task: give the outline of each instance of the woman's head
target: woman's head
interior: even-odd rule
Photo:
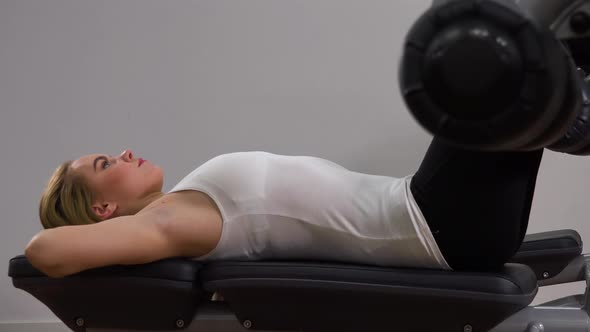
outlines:
[[[65,225],[88,224],[119,216],[134,214],[146,206],[155,195],[161,195],[163,180],[163,174],[160,168],[140,158],[136,159],[130,150],[125,150],[122,154],[116,157],[98,154],[87,155],[73,161],[68,161],[59,166],[52,176],[41,198],[39,211],[42,224],[46,229]]]

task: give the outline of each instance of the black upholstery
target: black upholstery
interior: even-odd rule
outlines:
[[[540,280],[552,277],[560,273],[571,261],[580,256],[583,249],[583,243],[579,234],[574,230],[560,230],[531,234],[527,235],[520,249],[511,261],[517,263],[528,265],[534,270],[536,277]]]
[[[569,252],[578,256],[581,253],[583,242],[578,232],[574,230],[559,230],[557,231],[553,231],[530,234],[526,235],[523,243],[518,253],[520,255],[528,255],[534,252],[552,250],[561,250]]]
[[[9,274],[13,279],[13,285],[30,293],[50,308],[55,315],[74,331],[83,331],[87,328],[109,328],[155,330],[161,329],[174,330],[178,319],[188,323],[193,319],[198,303],[206,295],[201,291],[197,278],[201,264],[187,259],[176,258],[164,260],[143,265],[125,266],[114,266],[90,270],[63,278],[50,278],[34,268],[24,256],[18,256],[10,260]]]
[[[10,260],[9,273],[15,287],[25,290],[47,305],[64,323],[74,330],[81,331],[88,327],[123,329],[172,330],[188,326],[200,306],[205,305],[214,291],[221,294],[238,319],[253,329],[301,331],[355,331],[388,330],[402,326],[405,331],[435,331],[443,327],[450,331],[461,331],[468,324],[476,331],[486,331],[529,304],[537,293],[537,278],[529,266],[512,263],[506,264],[503,270],[492,273],[448,271],[367,266],[313,262],[218,262],[203,264],[184,258],[169,259],[143,265],[113,266],[90,270],[63,278],[50,278],[34,268],[23,255]],[[544,267],[544,260],[556,266],[560,258],[566,260],[565,264],[582,252],[582,241],[576,231],[567,230],[528,235],[515,260],[529,260],[535,269]]]
[[[403,326],[405,331],[434,331],[443,326],[449,330],[462,331],[465,325],[471,325],[475,330],[484,331],[494,326],[532,301],[537,291],[536,277],[529,267],[517,264],[507,264],[503,270],[495,273],[462,272],[358,266],[311,263],[279,262],[218,262],[209,265],[200,272],[204,290],[219,292],[229,304],[241,322],[250,321],[252,329],[269,330],[319,331],[358,331],[387,330],[397,326]]]
[[[282,280],[289,281],[307,279],[312,279],[316,281],[329,281],[335,283],[347,283],[398,286],[398,287],[453,290],[493,294],[514,295],[530,294],[534,292],[536,279],[526,268],[516,264],[506,264],[503,270],[492,273],[447,271],[405,268],[395,268],[324,263],[286,262],[221,262],[211,263],[201,271],[201,279],[204,289],[214,291],[218,289],[220,285],[231,285],[247,280],[254,282],[256,280]]]
[[[173,258],[145,264],[125,266],[121,265],[104,267],[82,272],[76,275],[81,276],[101,276],[114,278],[119,277],[135,277],[161,279],[167,279],[177,281],[184,281],[193,282],[197,273],[202,266],[202,264],[198,262],[186,259],[178,258]],[[43,277],[47,275],[33,267],[24,255],[20,255],[11,259],[9,266],[9,276],[22,278],[31,277]]]

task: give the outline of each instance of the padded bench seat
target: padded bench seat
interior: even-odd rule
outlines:
[[[71,329],[75,331],[83,330],[88,327],[128,329],[159,330],[177,330],[177,322],[190,322],[193,318],[199,303],[209,298],[201,289],[197,280],[202,264],[191,260],[179,258],[168,259],[147,264],[126,266],[111,266],[89,270],[63,278],[51,278],[34,268],[23,254],[10,260],[9,275],[13,280],[13,285],[28,292],[49,307],[54,314]]]
[[[462,331],[466,325],[471,325],[474,331],[484,331],[494,326],[509,316],[530,304],[537,292],[536,277],[528,266],[517,264],[506,264],[503,270],[495,273],[460,272],[363,266],[336,264],[289,262],[219,262],[207,265],[201,272],[201,282],[205,290],[219,292],[230,305],[239,321],[243,324],[257,330],[326,331],[374,331],[389,330],[396,326],[413,327],[404,331],[436,331],[443,325],[447,331]]]
[[[538,280],[542,280],[552,278],[560,273],[568,264],[581,255],[583,248],[583,242],[578,232],[574,230],[558,230],[525,235],[524,241],[516,255],[512,258],[512,262],[524,264],[530,266],[534,271]]]
[[[528,266],[508,263],[503,270],[493,273],[457,272],[319,263],[291,262],[219,262],[203,265],[188,259],[177,258],[136,266],[116,266],[91,270],[63,278],[50,278],[35,270],[22,255],[11,259],[9,272],[15,287],[26,290],[48,306],[61,320],[74,330],[97,328],[172,330],[187,326],[200,306],[206,306],[213,292],[221,294],[242,325],[258,330],[319,331],[352,331],[385,329],[389,326],[414,326],[416,331],[426,331],[442,325],[462,328],[468,324],[479,329],[490,328],[531,302],[537,291],[536,277]]]
[[[502,270],[492,273],[446,271],[403,268],[390,268],[319,262],[281,262],[269,261],[247,262],[216,262],[204,264],[186,258],[174,258],[142,265],[105,267],[82,272],[65,278],[51,278],[32,267],[25,256],[17,256],[10,261],[9,274],[15,287],[25,290],[45,304],[73,331],[83,331],[87,329],[173,330],[184,329],[208,308],[218,308],[220,303],[212,303],[211,296],[215,293],[222,295],[225,301],[223,305],[244,327],[257,330],[310,331],[353,331],[390,330],[403,326],[405,331],[439,331],[443,326],[446,331],[462,331],[469,325],[472,331],[486,331],[531,303],[537,292],[537,275],[557,274],[572,261],[581,259],[582,242],[578,233],[572,230],[563,230],[528,235],[513,263],[506,264]]]

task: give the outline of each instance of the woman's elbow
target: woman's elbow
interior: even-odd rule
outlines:
[[[37,234],[28,244],[25,249],[25,255],[30,263],[34,267],[48,276],[56,278],[65,276],[67,274],[56,259],[52,256],[44,242],[41,234]]]

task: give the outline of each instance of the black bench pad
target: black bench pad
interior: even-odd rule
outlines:
[[[200,263],[187,259],[177,258],[164,260],[147,264],[127,266],[112,266],[90,270],[62,278],[51,278],[34,268],[23,255],[11,259],[9,267],[9,276],[13,278],[13,285],[28,292],[42,302],[73,331],[82,331],[86,328],[104,328],[156,330],[178,330],[177,323],[187,324],[192,320],[199,302],[207,296],[201,289],[198,280],[198,273],[202,266]]]
[[[553,277],[558,274],[573,260],[577,258],[581,255],[583,248],[583,242],[578,232],[574,230],[559,230],[526,235],[524,241],[516,255],[511,260],[511,262],[525,264],[532,268],[535,273],[538,280],[541,280]]]
[[[389,330],[402,325],[405,331],[434,331],[443,326],[450,331],[462,331],[465,325],[471,325],[475,331],[486,331],[517,311],[529,305],[538,290],[534,273],[528,266],[517,264],[506,264],[503,270],[494,273],[460,272],[417,269],[389,268],[340,264],[281,262],[215,262],[207,265],[201,272],[201,280],[204,290],[219,292],[229,304],[239,320],[254,329],[266,330],[317,331],[350,331]]]

